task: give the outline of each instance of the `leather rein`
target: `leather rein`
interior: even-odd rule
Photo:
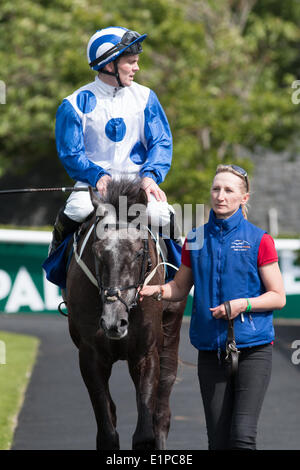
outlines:
[[[237,348],[235,339],[234,328],[234,320],[230,319],[231,313],[231,307],[229,301],[225,301],[224,304],[228,320],[228,329],[226,347],[226,354],[225,361],[229,363],[230,370],[229,371],[230,375],[233,376],[235,375],[238,369],[238,363],[240,351]]]

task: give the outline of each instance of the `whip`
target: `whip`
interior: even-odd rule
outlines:
[[[27,193],[40,192],[71,192],[76,191],[74,192],[83,191],[87,191],[90,189],[87,187],[62,187],[54,188],[56,187],[52,188],[34,188],[16,189],[0,190],[0,195],[17,194]],[[93,191],[97,191],[97,189],[93,187]]]

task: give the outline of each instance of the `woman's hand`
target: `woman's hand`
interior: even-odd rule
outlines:
[[[161,293],[161,286],[159,285],[149,285],[142,287],[139,291],[139,297],[140,301],[142,301],[144,297],[155,297],[159,294]]]
[[[174,279],[166,284],[160,285],[149,285],[142,287],[139,292],[141,301],[145,297],[152,297],[158,300],[174,301],[175,302],[183,300],[188,294],[193,284],[192,270],[188,267],[183,264],[182,263],[174,278]]]
[[[236,317],[241,313],[246,311],[248,303],[247,302],[246,298],[244,298],[239,299],[235,299],[230,301],[231,311],[230,319],[234,319]],[[214,308],[210,308],[211,313],[212,311],[212,316],[217,319],[218,319],[222,318],[226,320],[228,319],[224,304],[222,304]]]
[[[284,285],[281,273],[277,262],[273,262],[259,268],[259,273],[265,288],[266,292],[258,297],[250,298],[249,300],[252,306],[251,311],[256,312],[260,312],[278,310],[284,307],[286,302]],[[246,298],[242,298],[238,299],[230,300],[231,312],[230,319],[233,319],[241,313],[246,311],[248,303]],[[214,308],[210,308],[213,317],[218,319],[219,318],[227,319],[224,303]]]

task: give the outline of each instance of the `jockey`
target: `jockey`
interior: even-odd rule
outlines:
[[[77,181],[75,186],[95,186],[101,195],[105,194],[107,184],[111,178],[130,177],[141,177],[141,187],[145,190],[148,200],[147,210],[152,225],[162,227],[171,223],[171,234],[174,229],[174,210],[167,202],[165,193],[159,188],[170,168],[172,157],[172,136],[166,115],[155,93],[150,89],[134,82],[135,73],[139,70],[139,55],[142,51],[142,43],[147,36],[121,27],[110,27],[97,31],[91,38],[87,47],[87,55],[89,66],[97,72],[95,81],[80,88],[63,100],[56,113],[56,144],[59,157],[70,177]],[[50,255],[70,232],[74,232],[77,228],[94,210],[88,191],[73,191],[65,205],[59,212],[54,225],[53,238],[49,250]]]

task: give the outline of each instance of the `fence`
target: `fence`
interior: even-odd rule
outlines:
[[[13,313],[57,313],[57,307],[61,300],[60,291],[58,287],[46,280],[43,270],[41,266],[46,257],[51,237],[51,232],[15,230],[0,230],[0,311],[8,314]],[[300,266],[296,262],[298,253],[300,253],[300,240],[291,239],[287,240],[277,238],[275,242],[279,257],[279,261],[285,285],[287,296],[287,306],[279,312],[275,312],[275,316],[286,318],[300,318]],[[190,315],[192,302],[192,291],[185,311],[185,315]]]

